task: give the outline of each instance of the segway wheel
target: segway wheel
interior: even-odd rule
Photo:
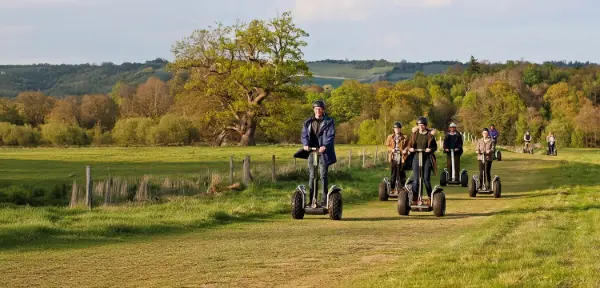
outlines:
[[[468,175],[466,171],[464,171],[461,176],[461,186],[464,187],[468,187]]]
[[[497,159],[498,161],[502,161],[502,154],[499,150],[497,153]]]
[[[342,217],[342,210],[343,206],[342,199],[342,195],[339,193],[334,193],[329,196],[330,197],[329,202],[329,207],[328,207],[330,219],[335,220],[340,220]]]
[[[441,217],[445,215],[446,205],[445,193],[435,193],[433,197],[433,207],[434,215],[437,217]]]
[[[552,155],[557,156],[557,149],[554,149],[554,154]]]
[[[447,184],[447,180],[448,172],[447,174],[444,170],[440,175],[440,186],[446,186]]]
[[[409,215],[410,208],[409,203],[409,196],[407,191],[403,190],[398,196],[398,207],[397,205],[398,214],[402,216],[406,216]]]
[[[303,219],[303,218],[305,214],[305,210],[303,206],[303,200],[304,196],[302,192],[300,191],[295,191],[295,192],[292,198],[291,208],[291,212],[293,219]]]
[[[388,201],[388,194],[387,187],[386,183],[382,181],[379,185],[379,190],[378,192],[379,196],[379,200],[382,201]]]
[[[494,184],[493,191],[494,194],[494,198],[500,198],[501,196],[501,182],[498,180],[496,180]]]
[[[471,181],[469,184],[469,189],[468,187],[469,192],[469,196],[472,197],[476,197],[477,191],[476,183],[475,181]]]

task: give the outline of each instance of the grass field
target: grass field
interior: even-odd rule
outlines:
[[[379,74],[384,74],[387,72],[392,71],[393,66],[381,67],[376,67],[369,69],[359,69],[355,68],[353,64],[342,64],[320,63],[309,63],[309,68],[313,74],[331,77],[340,77],[356,79],[369,79]]]
[[[164,203],[128,205],[96,209],[91,212],[77,209],[6,207],[0,209],[0,282],[9,287],[85,286],[90,287],[218,287],[222,286],[357,287],[532,287],[599,287],[600,234],[597,223],[600,219],[600,150],[584,149],[561,149],[557,157],[511,153],[505,151],[502,162],[494,162],[492,171],[502,177],[503,197],[499,199],[484,196],[469,198],[464,187],[446,187],[448,204],[446,217],[436,218],[430,213],[413,213],[407,217],[397,216],[395,201],[377,202],[376,188],[381,178],[390,172],[381,167],[365,170],[355,169],[338,175],[331,182],[342,186],[345,203],[343,221],[332,221],[320,216],[308,216],[303,220],[292,220],[289,214],[289,197],[298,180],[248,188],[244,191],[197,197],[179,197]],[[477,171],[473,155],[464,155],[463,166],[471,174]],[[79,163],[90,161],[79,155],[80,162],[69,158],[64,161]],[[26,161],[43,161],[32,155]],[[446,160],[440,157],[439,167],[443,167]],[[269,148],[269,155],[276,150],[289,148]],[[439,183],[439,177],[433,177],[432,182]],[[21,153],[14,161],[26,157]],[[187,163],[176,158],[174,163]],[[227,160],[229,151],[222,153]]]

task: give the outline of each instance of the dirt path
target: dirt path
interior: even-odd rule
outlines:
[[[438,251],[437,246],[450,242],[480,226],[490,215],[518,203],[525,193],[521,184],[510,180],[513,174],[516,180],[521,174],[513,167],[520,167],[524,171],[531,171],[525,163],[514,160],[494,163],[495,169],[503,175],[504,197],[498,200],[486,195],[476,199],[469,198],[466,188],[447,187],[447,217],[437,218],[431,213],[414,213],[407,217],[398,217],[395,201],[382,202],[374,201],[362,205],[345,208],[342,221],[334,221],[318,216],[306,216],[304,220],[292,220],[289,214],[250,223],[238,223],[182,235],[167,237],[154,236],[138,241],[81,248],[20,252],[14,251],[0,254],[0,275],[2,286],[16,287],[55,286],[86,287],[253,287],[276,286],[299,287],[333,286],[366,273],[371,273],[402,257],[413,258],[424,252]]]

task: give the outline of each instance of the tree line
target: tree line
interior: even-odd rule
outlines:
[[[501,133],[500,144],[519,145],[526,130],[530,131],[536,141],[542,142],[551,130],[557,137],[561,147],[598,147],[600,127],[600,68],[597,64],[574,65],[560,65],[550,62],[539,64],[517,61],[502,63],[487,63],[472,56],[468,64],[453,66],[442,74],[429,75],[419,72],[411,79],[394,83],[383,81],[367,84],[349,79],[336,89],[329,85],[303,85],[313,77],[301,53],[309,34],[294,24],[289,12],[272,19],[241,22],[228,26],[221,25],[196,31],[173,46],[175,61],[167,64],[166,69],[173,76],[166,82],[154,76],[140,84],[122,81],[113,86],[111,93],[56,98],[37,91],[22,92],[14,99],[0,99],[0,144],[5,146],[66,145],[180,145],[200,144],[211,145],[273,143],[298,143],[303,121],[312,114],[311,103],[319,98],[326,101],[328,114],[336,120],[336,143],[382,144],[394,121],[401,121],[407,134],[418,116],[428,116],[432,127],[444,130],[450,122],[458,123],[460,131],[479,134],[481,129],[493,123]],[[368,65],[384,65],[381,60]]]

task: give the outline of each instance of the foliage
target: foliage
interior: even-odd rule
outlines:
[[[49,123],[41,126],[41,131],[43,139],[48,142],[55,146],[61,146],[78,145],[80,146],[86,144],[87,136],[84,130],[78,126],[70,125],[66,125],[58,123]]]

